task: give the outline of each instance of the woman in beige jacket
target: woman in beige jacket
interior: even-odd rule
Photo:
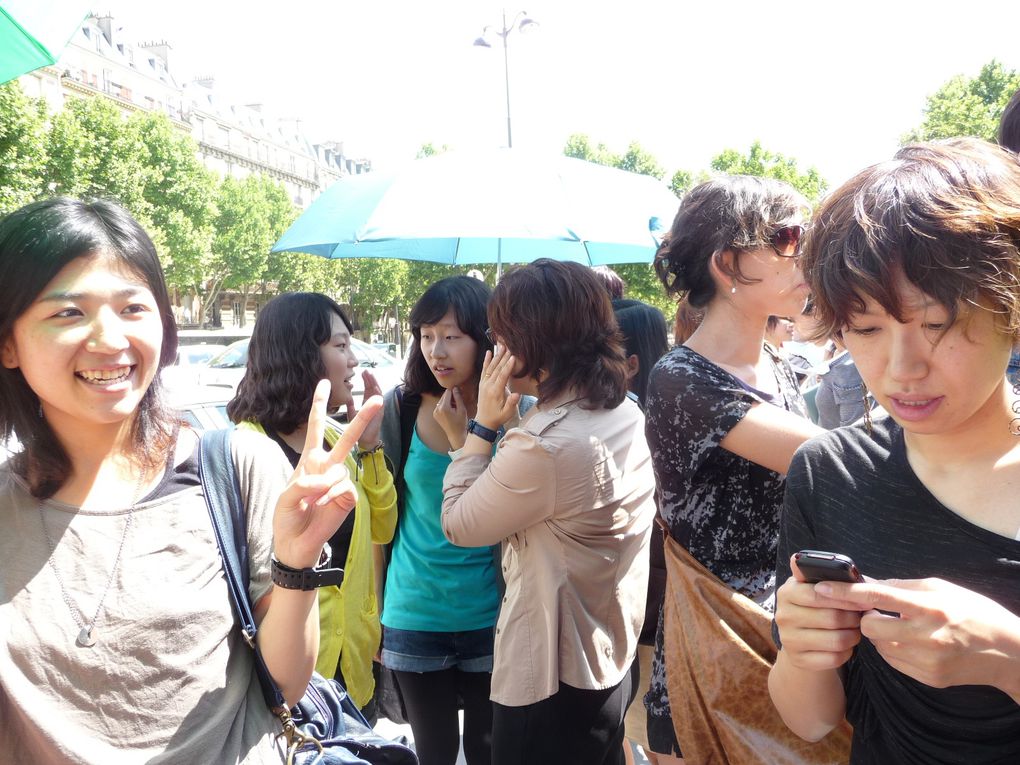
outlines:
[[[502,542],[506,594],[497,626],[493,678],[493,763],[623,763],[623,717],[635,690],[630,675],[642,623],[648,574],[648,543],[654,514],[653,479],[640,408],[627,398],[627,366],[608,294],[588,269],[577,264],[540,260],[508,275],[495,289],[488,313],[496,349],[486,360],[479,388],[477,413],[444,480],[443,529],[454,544],[476,546]],[[502,440],[493,458],[490,447],[498,429],[512,417],[521,394],[537,395],[538,403]]]

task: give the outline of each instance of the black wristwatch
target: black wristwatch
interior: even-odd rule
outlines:
[[[322,587],[333,585],[340,586],[344,578],[344,570],[340,568],[324,568],[330,561],[330,551],[328,543],[324,548],[319,564],[313,568],[296,569],[286,565],[277,560],[275,553],[271,559],[271,576],[273,584],[286,589],[309,591]]]
[[[467,432],[475,435],[491,443],[495,442],[498,435],[498,431],[490,429],[478,423],[475,419],[471,419],[467,425]]]

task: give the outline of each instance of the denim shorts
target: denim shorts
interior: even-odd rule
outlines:
[[[456,667],[465,672],[492,672],[493,662],[494,626],[478,630],[455,632],[435,632],[395,629],[384,626],[381,657],[383,666],[391,670],[411,672],[427,672],[444,670]]]

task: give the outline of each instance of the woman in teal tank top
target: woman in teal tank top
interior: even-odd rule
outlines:
[[[382,616],[384,666],[396,673],[421,765],[455,765],[460,743],[458,707],[464,705],[464,752],[468,765],[489,765],[492,712],[489,697],[495,624],[500,600],[498,562],[492,548],[461,548],[445,539],[440,522],[443,478],[450,461],[450,433],[457,427],[463,432],[473,415],[482,359],[492,346],[486,337],[486,310],[491,291],[484,283],[471,277],[457,276],[439,281],[428,288],[410,313],[413,337],[404,384],[386,394],[383,441],[394,471],[398,496],[398,523],[386,576]]]

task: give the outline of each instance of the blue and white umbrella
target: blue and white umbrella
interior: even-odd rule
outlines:
[[[55,63],[88,14],[88,2],[81,0],[0,0],[0,84],[32,70]]]
[[[593,265],[651,262],[660,237],[671,223],[680,200],[664,185],[654,178],[567,157],[537,155],[513,148],[476,152],[452,152],[417,160],[394,172],[376,172],[345,178],[332,185],[299,217],[274,246],[273,252],[306,252],[329,258],[368,257],[429,261],[449,264],[522,263],[544,257]]]

